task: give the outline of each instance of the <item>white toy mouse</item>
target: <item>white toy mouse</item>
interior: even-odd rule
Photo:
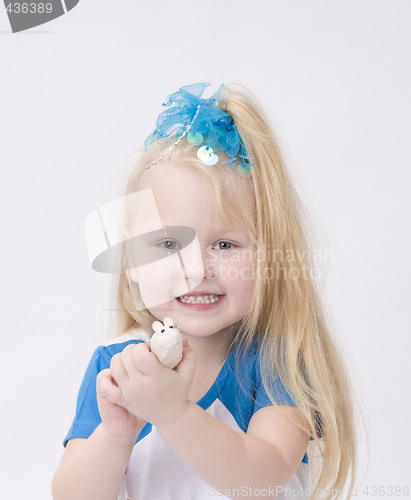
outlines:
[[[175,368],[182,358],[183,342],[182,336],[178,329],[173,326],[173,320],[169,317],[164,317],[164,325],[159,321],[155,321],[152,325],[154,332],[150,340],[150,349],[164,366],[172,369]]]

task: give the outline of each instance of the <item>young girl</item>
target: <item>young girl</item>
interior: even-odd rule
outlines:
[[[80,389],[75,419],[65,441],[66,449],[53,481],[54,500],[156,499],[201,500],[214,496],[221,498],[294,497],[304,499],[317,494],[328,498],[349,497],[355,481],[355,430],[350,387],[344,364],[330,336],[316,289],[309,246],[303,229],[300,204],[286,170],[277,144],[260,110],[245,91],[221,87],[210,99],[202,97],[207,84],[185,86],[169,97],[166,110],[160,115],[155,132],[146,140],[146,149],[130,176],[125,198],[136,195],[147,201],[137,210],[128,212],[122,239],[135,244],[132,250],[124,243],[116,287],[118,339],[95,350]],[[162,365],[151,351],[148,341],[153,321],[162,320],[170,316],[184,337],[183,359],[173,370]],[[307,453],[310,439],[320,452],[314,461]],[[183,253],[188,232],[196,250]],[[312,488],[311,471],[315,464],[319,479]],[[147,226],[130,236],[135,221]],[[163,234],[147,244],[147,234]],[[156,233],[158,226],[150,220],[161,221],[162,231]],[[166,264],[168,256],[175,257],[171,265]]]

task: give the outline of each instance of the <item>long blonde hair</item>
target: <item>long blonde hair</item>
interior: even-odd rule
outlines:
[[[254,100],[244,89],[229,89],[219,106],[232,116],[253,164],[251,178],[244,178],[235,171],[235,166],[227,168],[218,164],[214,167],[205,166],[196,158],[195,148],[184,140],[170,152],[167,161],[182,160],[191,165],[201,174],[213,194],[217,212],[228,220],[235,221],[247,230],[256,243],[259,257],[256,263],[256,285],[254,299],[250,312],[234,330],[230,346],[241,344],[247,347],[257,339],[262,355],[263,381],[273,403],[278,405],[277,395],[271,393],[270,374],[277,373],[286,388],[305,417],[305,423],[293,422],[311,436],[309,461],[314,479],[313,496],[318,489],[326,493],[325,498],[343,498],[344,489],[349,499],[355,485],[357,452],[353,397],[354,393],[340,349],[330,333],[312,270],[313,258],[306,231],[303,208],[287,171],[279,146],[263,114]],[[137,310],[135,306],[139,288],[132,289],[124,271],[116,277],[114,288],[115,327],[120,334],[138,327],[149,329],[154,318],[148,310]],[[170,145],[166,139],[143,154],[130,175],[125,194],[136,191],[146,166],[161,155]]]

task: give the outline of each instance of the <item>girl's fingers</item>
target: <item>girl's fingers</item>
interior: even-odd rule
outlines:
[[[141,344],[134,345],[132,351],[132,357],[134,364],[138,369],[141,372],[146,375],[154,375],[164,368],[162,364],[158,360],[154,353],[151,352],[149,344],[145,343],[139,343]]]
[[[182,359],[175,369],[175,372],[179,373],[182,377],[188,380],[193,380],[196,364],[196,360],[195,355],[192,349],[187,342],[184,346],[183,353],[183,357]]]
[[[122,353],[118,353],[112,357],[110,365],[110,370],[112,375],[115,380],[120,386],[128,381],[129,375],[123,363]]]
[[[142,373],[139,369],[139,367],[134,360],[133,351],[137,344],[129,344],[121,353],[122,362],[125,369],[129,376],[135,376]]]
[[[115,404],[119,404],[122,398],[122,394],[121,390],[116,381],[113,377],[109,369],[105,369],[98,374],[97,379],[97,391],[100,397],[105,397]]]

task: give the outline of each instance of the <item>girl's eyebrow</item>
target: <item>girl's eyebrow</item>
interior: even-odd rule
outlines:
[[[222,227],[220,226],[219,230],[222,232],[226,233],[224,234],[241,235],[248,236],[248,234],[243,228],[239,227],[228,227],[226,226]]]
[[[224,239],[240,241],[248,241],[251,239],[248,235],[248,234],[240,230],[236,232],[234,231],[227,231],[223,230],[221,231],[216,231],[214,234],[216,235],[215,239]]]

